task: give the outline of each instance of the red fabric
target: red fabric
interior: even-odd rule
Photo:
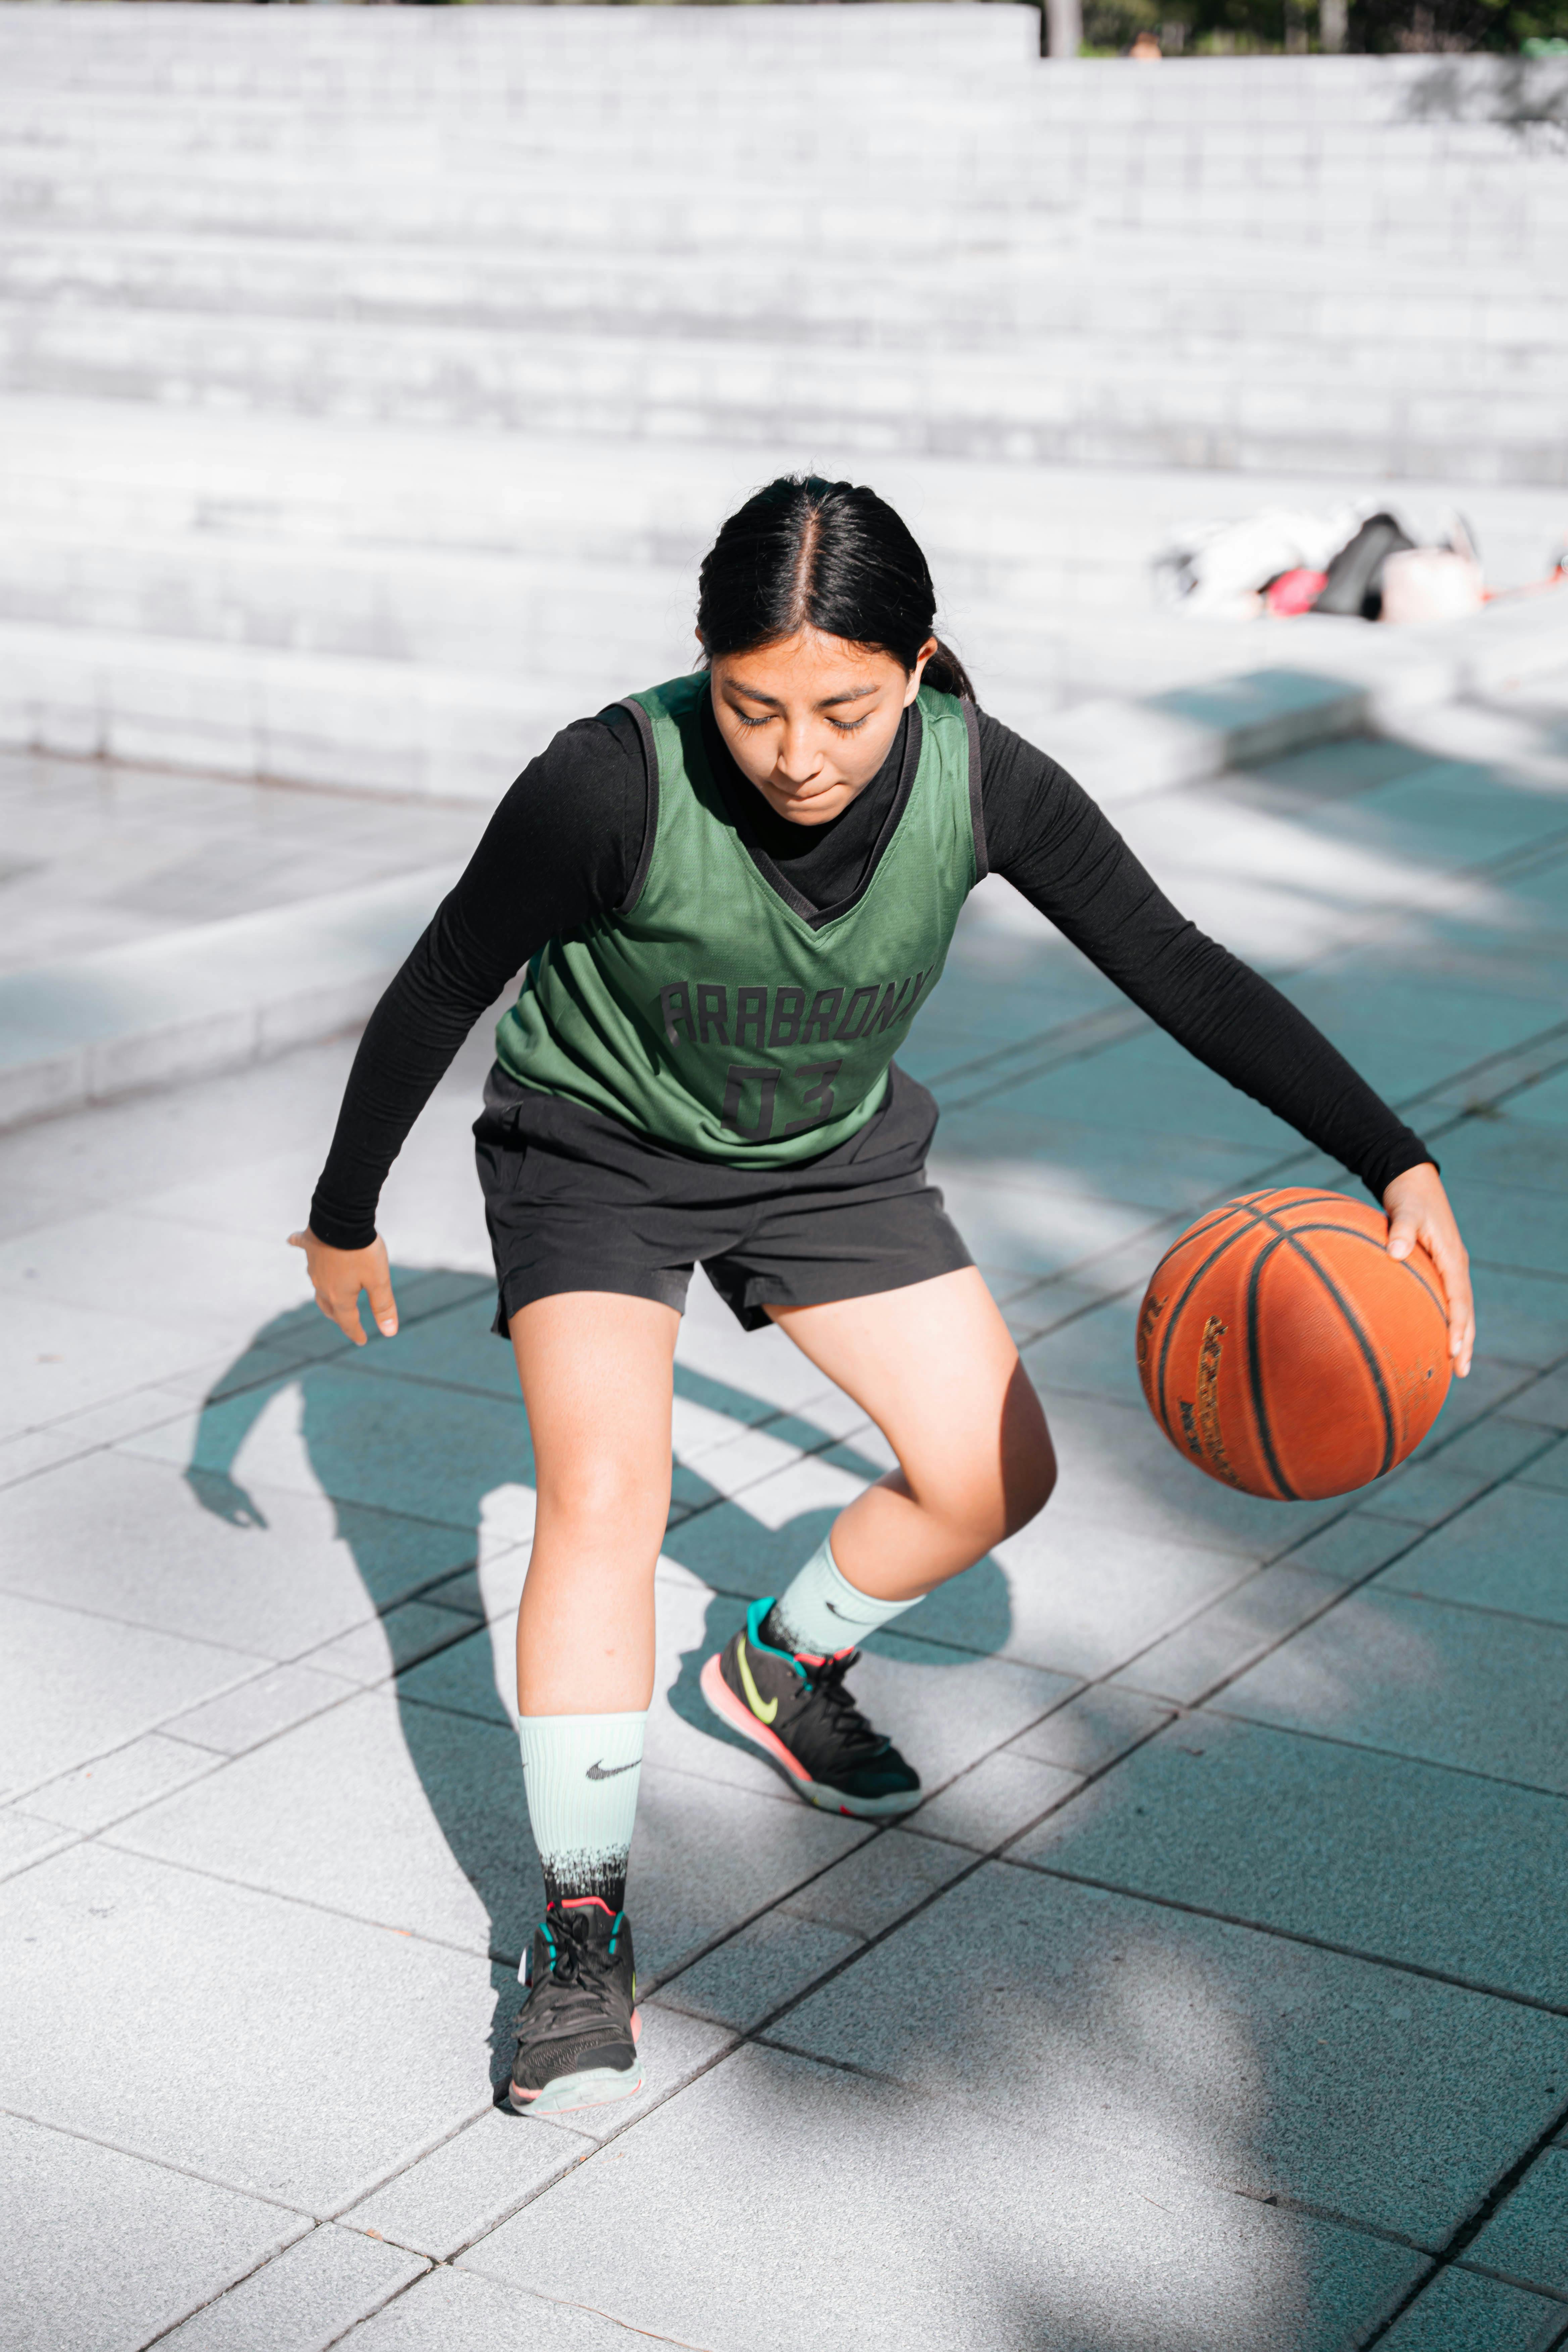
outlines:
[[[1305,568],[1297,568],[1280,574],[1269,583],[1265,593],[1268,609],[1271,614],[1281,616],[1296,615],[1310,609],[1326,583],[1326,573]]]

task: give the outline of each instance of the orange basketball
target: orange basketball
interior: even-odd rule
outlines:
[[[1448,1391],[1450,1363],[1443,1289],[1432,1261],[1418,1245],[1404,1262],[1387,1256],[1387,1218],[1372,1206],[1332,1192],[1293,1189],[1259,1192],[1226,1203],[1190,1225],[1162,1259],[1145,1293],[1137,1328],[1137,1360],[1146,1401],[1173,1445],[1209,1475],[1250,1494],[1281,1499],[1326,1497],[1351,1491],[1387,1473],[1420,1444]]]

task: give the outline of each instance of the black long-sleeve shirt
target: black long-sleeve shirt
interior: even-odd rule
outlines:
[[[549,939],[574,936],[623,901],[638,862],[647,817],[647,780],[640,736],[628,713],[616,708],[567,727],[517,780],[496,810],[469,864],[380,1001],[363,1035],[310,1216],[313,1232],[334,1247],[361,1248],[374,1240],[379,1192],[409,1129],[477,1020]],[[979,717],[983,820],[988,862],[1179,1044],[1360,1177],[1379,1200],[1390,1181],[1431,1154],[1304,1015],[1273,986],[1179,914],[1090,797],[1054,761],[983,712]],[[824,920],[856,892],[877,855],[899,791],[908,718],[876,779],[831,823],[804,827],[779,817],[733,765],[710,718],[709,741],[729,793],[741,793],[763,854]]]

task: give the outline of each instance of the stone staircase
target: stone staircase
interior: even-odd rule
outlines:
[[[1026,729],[1087,694],[1149,690],[1263,656],[1149,611],[1147,562],[1173,523],[1280,494],[1323,503],[1387,476],[1462,488],[1496,573],[1539,570],[1568,499],[1542,509],[1536,488],[1567,482],[1568,158],[1507,116],[1521,103],[1488,60],[1203,59],[1161,69],[1038,61],[1037,11],[994,0],[895,0],[852,7],[281,10],[0,4],[0,739],[341,784],[489,797],[563,719],[689,660],[693,563],[724,510],[770,472],[804,464],[871,478],[909,511],[992,706]],[[1542,68],[1529,104],[1550,114],[1555,85]]]

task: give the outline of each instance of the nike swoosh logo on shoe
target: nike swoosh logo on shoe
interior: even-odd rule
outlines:
[[[591,1780],[604,1780],[637,1768],[642,1759],[638,1758],[623,1766],[606,1769],[597,1760],[587,1769],[585,1777]]]
[[[772,1725],[778,1710],[779,1701],[777,1697],[764,1703],[759,1693],[749,1664],[743,1636],[738,1645],[737,1661],[746,1698],[754,1716],[765,1725]]]

